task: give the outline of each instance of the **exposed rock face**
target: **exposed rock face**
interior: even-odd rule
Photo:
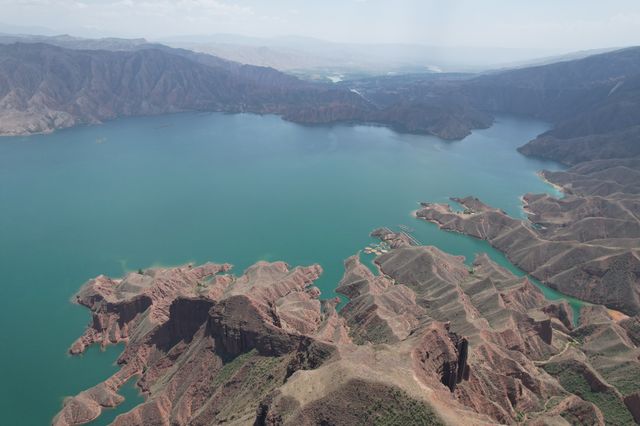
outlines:
[[[465,338],[455,343],[461,359],[467,359],[468,367],[461,365],[444,365],[441,380],[464,404],[501,422],[512,422],[520,411],[533,411],[542,404],[544,399],[561,392],[559,386],[541,374],[530,359],[545,359],[557,351],[548,343],[549,337],[536,325],[541,317],[550,322],[550,318],[540,310],[548,304],[540,292],[525,279],[518,279],[492,262],[485,256],[477,257],[471,273],[461,258],[448,255],[432,247],[404,247],[382,256],[376,260],[385,275],[394,280],[397,286],[407,286],[415,295],[416,304],[424,309],[420,321],[447,321],[448,329]],[[504,389],[512,389],[512,395]]]
[[[360,347],[352,343],[345,321],[335,310],[337,301],[319,301],[319,292],[312,284],[322,271],[318,266],[291,269],[282,262],[262,263],[253,266],[238,278],[228,274],[230,265],[205,264],[205,266],[151,269],[142,274],[132,273],[120,280],[100,276],[84,285],[74,300],[92,310],[93,320],[84,334],[70,349],[72,354],[80,353],[92,343],[104,345],[124,341],[127,347],[119,359],[121,370],[104,382],[65,401],[64,407],[54,420],[55,425],[82,424],[99,416],[102,408],[116,406],[123,400],[116,390],[130,378],[137,375],[139,388],[147,397],[146,402],[116,419],[115,425],[148,424],[206,424],[228,422],[251,424],[261,416],[256,411],[260,405],[270,414],[274,409],[268,401],[277,400],[282,385],[295,381],[302,371],[315,369],[334,363],[343,363],[345,370],[353,369],[358,356],[376,357],[372,347]],[[461,338],[446,330],[442,324],[432,324],[429,334],[413,339],[415,345],[427,345],[435,360],[419,368],[443,396],[446,404],[462,409],[439,382],[449,365],[464,368],[465,362],[460,357]],[[405,383],[379,382],[368,375],[354,375],[366,381],[366,386],[380,390],[380,395],[391,393],[398,400],[387,408],[393,410],[407,406],[419,409],[437,425],[441,420],[417,389],[423,385],[411,380],[410,395],[404,391]],[[405,366],[413,366],[410,354],[415,346],[407,345]],[[297,408],[301,417],[315,411],[305,405]],[[365,391],[362,404],[371,404],[370,396]],[[388,349],[388,363],[392,362],[396,355]],[[345,380],[335,386],[351,386],[352,382]]]
[[[577,394],[586,401],[591,401],[599,407],[607,423],[623,425],[638,422],[637,413],[637,406],[634,401],[640,389],[640,384],[636,379],[640,373],[640,350],[622,326],[612,319],[608,311],[603,306],[587,306],[582,309],[580,325],[569,334],[574,340],[573,346],[567,346],[565,350],[544,365],[545,370],[556,377],[567,391]]]
[[[544,177],[563,188],[568,195],[561,200],[545,195],[526,195],[523,200],[531,222],[510,218],[503,212],[485,205],[475,198],[453,199],[466,209],[462,212],[455,212],[447,205],[425,203],[416,216],[436,223],[444,229],[459,232],[489,241],[493,246],[505,252],[511,261],[541,280],[566,293],[632,314],[640,312],[640,235],[638,231],[639,203],[637,183],[633,178],[639,169],[637,160],[602,160],[580,164],[564,172],[544,172]],[[560,416],[572,423],[590,423],[601,417],[608,424],[630,424],[638,421],[638,395],[640,384],[635,378],[640,377],[640,355],[637,317],[628,317],[619,312],[607,310],[602,306],[586,306],[582,309],[580,326],[572,331],[564,309],[545,307],[541,311],[556,316],[555,322],[537,319],[532,327],[547,345],[560,333],[569,339],[560,353],[538,364],[558,380],[564,389],[597,406],[599,413],[572,402]],[[556,412],[562,404],[550,410],[546,403],[548,413]]]
[[[530,221],[517,220],[472,198],[454,199],[467,209],[461,213],[452,211],[448,205],[425,203],[416,216],[438,224],[444,229],[464,233],[487,241],[507,255],[512,262],[535,277],[564,293],[589,301],[605,305],[632,315],[640,312],[640,198],[635,187],[634,176],[640,172],[639,161],[608,160],[581,164],[565,172],[543,173],[548,180],[563,187],[568,194],[565,198],[557,199],[547,195],[526,194],[524,200]]]
[[[345,261],[345,274],[337,289],[351,299],[339,314],[335,308],[337,300],[321,301],[313,282],[321,272],[320,266],[289,268],[286,264],[259,262],[239,276],[229,275],[230,266],[213,264],[153,269],[118,280],[101,276],[86,283],[75,299],[92,310],[93,320],[85,333],[70,349],[75,355],[94,342],[103,345],[123,341],[127,345],[119,360],[120,370],[104,382],[67,400],[54,421],[55,425],[78,425],[98,417],[103,407],[114,407],[122,401],[116,390],[133,376],[147,400],[115,420],[114,425],[172,424],[199,425],[223,423],[269,425],[292,424],[337,424],[392,422],[403,424],[457,424],[484,425],[522,421],[534,424],[573,422],[596,424],[633,418],[638,389],[627,377],[637,377],[639,351],[633,340],[635,325],[631,317],[617,324],[602,307],[585,308],[579,328],[572,329],[565,304],[549,303],[527,278],[518,278],[481,254],[469,268],[460,257],[448,255],[433,247],[411,245],[398,234],[382,229],[375,234],[397,247],[376,259],[380,274],[375,276],[355,255]],[[575,375],[588,383],[594,394],[586,393],[571,380]]]
[[[286,351],[310,351],[313,345],[294,330],[283,330],[280,318],[297,318],[314,329],[329,322],[333,317],[329,314],[321,318],[317,293],[310,285],[322,271],[318,266],[290,269],[283,263],[261,263],[247,270],[246,274],[238,278],[228,275],[229,265],[206,264],[201,266],[148,270],[142,275],[133,272],[120,281],[102,277],[89,281],[76,296],[77,301],[93,310],[94,320],[83,336],[72,346],[71,353],[79,353],[89,344],[95,342],[106,344],[124,340],[128,345],[119,360],[122,368],[118,373],[96,388],[103,387],[113,392],[132,375],[140,376],[140,388],[154,395],[127,418],[148,421],[192,418],[191,409],[195,407],[194,398],[203,398],[210,388],[200,389],[198,383],[191,383],[199,373],[202,378],[215,376],[226,361],[241,353],[251,353],[257,364],[275,353]],[[95,397],[93,390],[70,399],[54,423],[59,424],[79,424],[99,414],[100,407],[117,405]],[[294,295],[298,296],[297,304],[290,306],[283,304]],[[280,374],[286,374],[286,361],[283,357]],[[223,322],[218,321],[220,311],[225,311]],[[161,379],[170,382],[160,385]],[[245,293],[250,292],[253,297],[249,298]]]

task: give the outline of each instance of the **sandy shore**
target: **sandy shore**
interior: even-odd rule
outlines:
[[[554,183],[549,181],[544,175],[543,171],[540,171],[536,173],[540,179],[547,184],[551,186],[558,191],[564,195],[566,195],[566,193],[563,187]]]

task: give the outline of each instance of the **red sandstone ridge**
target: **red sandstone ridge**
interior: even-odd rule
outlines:
[[[557,365],[567,365],[599,385],[596,390],[617,402],[629,419],[635,413],[636,393],[618,393],[613,374],[605,374],[606,366],[616,362],[612,357],[599,362],[594,353],[608,342],[626,347],[624,372],[630,374],[637,365],[636,324],[631,317],[618,325],[596,308],[586,312],[579,328],[572,329],[566,304],[549,303],[529,280],[516,277],[481,255],[470,269],[460,257],[451,256],[433,247],[412,246],[399,235],[381,230],[376,234],[396,248],[376,259],[381,274],[375,276],[355,255],[345,261],[345,273],[337,290],[351,299],[338,314],[336,307],[338,300],[321,300],[319,290],[312,285],[322,272],[319,266],[291,268],[283,262],[259,262],[239,276],[230,275],[230,265],[210,264],[146,270],[143,274],[132,273],[118,280],[101,276],[86,283],[74,299],[91,310],[93,319],[85,333],[69,350],[75,355],[91,344],[126,343],[118,362],[121,370],[103,382],[66,400],[53,425],[77,425],[96,419],[103,408],[116,406],[123,400],[116,391],[133,376],[146,401],[115,419],[114,425],[200,425],[221,424],[248,425],[453,424],[486,425],[499,423],[566,424],[568,418],[601,425],[609,413],[568,385]]]
[[[462,212],[453,211],[449,205],[424,203],[417,213],[418,217],[437,224],[443,229],[462,233],[487,241],[493,246],[506,254],[513,263],[550,286],[582,300],[605,305],[630,315],[640,314],[640,198],[638,193],[623,193],[624,188],[614,181],[637,180],[640,175],[640,162],[636,161],[626,164],[635,170],[623,168],[618,162],[594,162],[566,172],[544,173],[547,177],[573,193],[559,200],[548,195],[528,194],[523,197],[530,221],[511,218],[504,212],[486,205],[474,198],[453,199],[466,209]]]

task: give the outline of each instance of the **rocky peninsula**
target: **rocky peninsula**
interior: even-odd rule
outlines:
[[[540,194],[527,194],[523,198],[529,221],[517,220],[473,197],[453,200],[464,207],[464,212],[453,211],[448,205],[424,203],[416,216],[437,224],[444,229],[463,233],[484,240],[505,253],[514,264],[550,286],[566,294],[598,304],[602,304],[630,315],[637,315],[640,310],[640,161],[636,159],[622,160],[599,160],[582,163],[563,172],[543,172],[543,177],[563,189],[567,196],[560,199]]]
[[[70,348],[71,354],[80,354],[91,344],[104,346],[124,341],[125,348],[118,361],[121,370],[94,387],[67,399],[52,424],[59,426],[84,424],[99,416],[103,408],[117,406],[123,399],[116,393],[121,385],[133,377],[146,402],[115,418],[114,425],[287,424],[459,424],[460,418],[473,425],[524,422],[528,424],[628,424],[639,418],[640,385],[631,380],[640,373],[639,317],[612,319],[603,306],[584,308],[578,326],[571,324],[568,304],[548,301],[528,279],[517,277],[480,254],[470,267],[463,258],[450,255],[434,247],[413,245],[402,235],[383,229],[373,233],[393,248],[374,259],[379,273],[374,274],[356,254],[345,261],[345,273],[336,290],[350,300],[339,312],[336,308],[339,299],[323,300],[313,283],[323,272],[318,265],[293,268],[282,262],[258,262],[236,277],[228,264],[153,268],[116,279],[100,276],[85,283],[74,300],[90,310],[93,318],[85,332]]]
[[[480,254],[471,265],[434,247],[417,245],[403,234],[380,228],[373,233],[391,248],[375,258],[376,274],[356,254],[347,259],[337,291],[349,300],[340,310],[340,299],[323,300],[313,282],[323,273],[319,265],[292,267],[282,262],[259,262],[236,276],[227,264],[153,268],[116,279],[100,276],[86,283],[74,299],[93,313],[87,331],[69,348],[72,355],[80,354],[90,345],[126,344],[116,373],[95,386],[67,399],[52,423],[57,426],[85,424],[123,401],[117,389],[133,379],[146,401],[115,419],[114,425],[297,424],[461,424],[545,424],[627,425],[640,422],[640,165],[637,146],[640,48],[633,48],[555,64],[469,76],[395,76],[349,83],[351,87],[310,84],[272,70],[231,63],[210,56],[158,46],[116,51],[94,51],[34,44],[0,46],[0,115],[4,134],[24,134],[121,117],[191,110],[272,113],[299,123],[376,122],[407,132],[430,133],[449,139],[462,138],[475,128],[490,126],[494,114],[515,114],[549,121],[555,127],[520,149],[521,153],[559,161],[572,167],[562,172],[542,172],[542,177],[565,192],[562,199],[543,194],[522,196],[528,220],[517,220],[473,197],[452,199],[464,209],[456,212],[449,205],[424,203],[416,215],[443,228],[488,241],[524,271],[560,292],[594,303],[581,309],[579,323],[573,324],[567,302],[551,302],[526,278],[516,276]],[[60,72],[80,76],[71,87],[58,85]]]

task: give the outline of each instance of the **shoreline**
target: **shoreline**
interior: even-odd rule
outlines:
[[[603,304],[593,303],[562,292],[526,271],[512,261],[508,254],[495,247],[487,239],[478,238],[455,229],[446,228],[446,225],[434,219],[429,219],[417,216],[418,209],[411,213],[416,219],[436,225],[440,230],[466,236],[473,239],[486,242],[492,248],[503,255],[508,262],[515,268],[522,273],[536,286],[551,290],[561,297],[558,299],[550,299],[544,295],[549,300],[563,300],[570,304],[574,303],[580,306],[576,309],[572,307],[574,314],[574,325],[579,326],[580,310],[585,306],[602,306],[606,309],[608,314],[612,321],[617,322],[629,318],[629,315]],[[532,223],[529,219],[521,219],[513,218],[520,221],[526,226],[527,222]],[[451,213],[461,216],[458,212],[451,211]],[[526,211],[523,206],[523,210]]]
[[[179,110],[154,113],[130,114],[117,115],[113,117],[85,121],[79,118],[75,123],[69,125],[55,126],[36,131],[8,132],[0,130],[0,138],[26,137],[51,134],[59,131],[78,128],[104,125],[122,119],[155,117],[164,116],[170,116],[176,114],[223,114],[227,115],[246,114],[261,116],[273,116],[287,122],[307,127],[337,126],[339,125],[381,127],[399,134],[433,137],[448,143],[460,142],[476,131],[489,129],[495,125],[497,120],[495,116],[489,125],[481,127],[471,127],[463,134],[450,136],[434,133],[426,129],[411,129],[402,124],[364,119],[344,119],[309,121],[291,119],[286,113],[273,111],[223,110],[190,109],[188,110]]]
[[[544,174],[545,170],[541,170],[536,173],[539,178],[546,184],[552,187],[556,190],[561,193],[563,197],[567,196],[568,194],[565,189],[565,188],[559,185],[548,180]]]
[[[435,224],[441,231],[449,232],[486,242],[489,246],[504,256],[511,266],[521,273],[537,287],[542,291],[543,288],[554,292],[561,297],[557,299],[551,299],[545,295],[545,298],[550,301],[557,300],[566,301],[572,308],[574,316],[573,321],[575,327],[579,325],[580,312],[583,306],[590,306],[594,305],[593,303],[579,299],[573,296],[563,293],[549,285],[548,285],[530,273],[524,270],[513,262],[506,253],[493,246],[489,241],[469,235],[457,230],[446,228],[445,225],[437,221],[417,216],[417,210],[415,210],[416,218],[425,222]],[[622,313],[606,307],[606,308],[612,312],[617,312],[622,315]],[[573,307],[571,303],[579,305],[580,306]],[[525,219],[516,219],[521,220],[524,224]]]

